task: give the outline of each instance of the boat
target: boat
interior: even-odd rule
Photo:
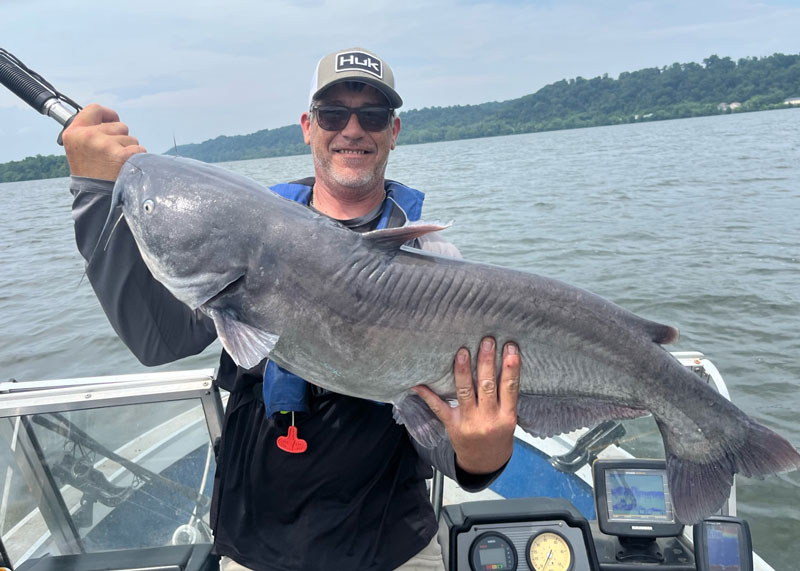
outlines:
[[[220,436],[227,395],[214,385],[214,369],[52,380],[0,383],[0,480],[2,484],[0,563],[13,571],[216,571],[208,515],[215,465],[214,448]],[[610,421],[594,427],[545,439],[534,438],[517,428],[514,454],[504,473],[485,491],[469,494],[438,472],[430,482],[431,500],[440,523],[439,538],[447,570],[518,569],[522,570],[607,571],[653,569],[668,571],[702,569],[696,561],[702,548],[694,542],[698,526],[672,526],[667,533],[658,526],[639,537],[608,529],[611,491],[598,478],[599,466],[632,468],[646,474],[663,472],[663,451],[651,417],[622,422]],[[677,352],[674,357],[729,399],[724,380],[714,364],[699,352]],[[737,522],[735,488],[715,519],[724,522]],[[754,570],[772,570],[741,537],[742,560],[752,557]],[[713,566],[708,569],[750,568]]]

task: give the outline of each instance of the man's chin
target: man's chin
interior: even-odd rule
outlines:
[[[358,189],[370,186],[376,181],[376,175],[373,171],[367,172],[345,172],[340,171],[332,173],[332,177],[335,182],[341,186],[354,189]]]
[[[383,186],[383,174],[385,167],[384,163],[384,170],[373,164],[360,168],[356,168],[347,165],[337,164],[335,160],[323,160],[315,156],[314,160],[318,175],[341,187],[350,189],[354,191],[360,191],[365,189],[369,189],[376,184]]]

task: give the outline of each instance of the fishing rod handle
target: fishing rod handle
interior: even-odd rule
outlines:
[[[74,110],[62,104],[60,100],[55,97],[44,104],[44,108],[41,112],[51,117],[61,124],[62,126],[67,127],[76,114]],[[61,144],[60,139],[58,144]]]
[[[50,99],[58,99],[56,95],[24,71],[20,69],[12,62],[0,54],[0,82],[24,101],[39,112],[47,115],[46,104]]]

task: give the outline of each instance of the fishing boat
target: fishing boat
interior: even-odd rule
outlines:
[[[213,369],[40,381],[0,383],[0,480],[3,494],[0,515],[2,565],[15,571],[216,571],[208,515],[215,463],[214,447],[220,435],[227,395],[215,388]],[[749,569],[744,563],[752,554],[753,570],[772,570],[749,546],[746,525],[733,537],[735,553],[720,551],[713,543],[713,528],[706,537],[696,532],[718,523],[729,526],[737,522],[735,487],[719,514],[704,526],[683,526],[670,522],[668,489],[637,498],[649,509],[637,511],[619,502],[618,486],[608,479],[622,473],[631,482],[643,474],[651,481],[663,471],[663,457],[654,422],[649,417],[621,422],[616,421],[547,439],[534,438],[518,429],[513,457],[503,474],[485,491],[469,494],[438,472],[430,483],[431,500],[440,522],[439,538],[447,570],[519,569],[575,571]],[[723,378],[715,366],[701,353],[673,353],[680,362],[729,399]],[[629,485],[626,494],[638,494],[644,486]],[[712,557],[704,568],[698,559]]]
[[[0,480],[3,486],[0,507],[0,564],[15,571],[209,571],[218,570],[208,519],[215,460],[215,445],[220,437],[226,397],[214,384],[215,370],[204,370],[23,382],[0,382]],[[431,502],[440,522],[439,539],[447,571],[521,570],[548,571],[664,571],[772,569],[751,549],[746,521],[736,518],[735,486],[719,513],[696,525],[686,527],[674,521],[658,432],[652,419],[611,422],[547,439],[533,438],[518,429],[513,457],[501,476],[487,490],[471,495],[438,473],[430,482]],[[0,47],[0,82],[38,111],[66,127],[80,106]],[[715,366],[700,353],[674,353],[674,357],[729,399],[724,381]]]

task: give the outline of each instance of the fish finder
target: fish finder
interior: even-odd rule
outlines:
[[[667,481],[665,460],[626,459],[622,460],[596,460],[593,465],[593,476],[598,527],[604,534],[617,537],[619,543],[614,556],[619,561],[626,561],[664,563],[664,549],[658,546],[657,538],[672,538],[681,535],[684,526],[676,518]]]
[[[593,474],[598,525],[605,534],[621,537],[638,537],[645,538],[672,537],[680,535],[684,526],[676,519],[667,482],[666,468],[664,460],[629,459],[631,460],[597,460],[593,466]]]
[[[746,521],[740,518],[727,516],[710,516],[694,526],[693,537],[695,551],[696,567],[698,571],[753,571],[752,546],[749,527]]]

